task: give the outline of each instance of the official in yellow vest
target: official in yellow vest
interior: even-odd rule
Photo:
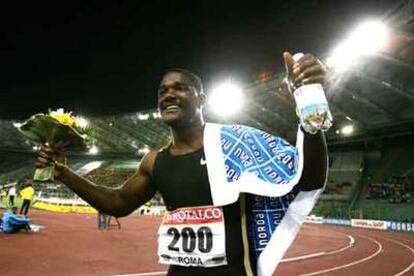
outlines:
[[[26,187],[20,191],[20,195],[23,200],[23,202],[20,210],[20,214],[22,214],[26,216],[30,207],[35,191],[31,183],[28,183]]]

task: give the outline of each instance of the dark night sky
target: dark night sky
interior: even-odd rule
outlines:
[[[0,46],[0,119],[21,119],[37,112],[45,112],[49,108],[63,107],[87,115],[113,114],[136,111],[155,107],[157,85],[162,72],[169,67],[184,67],[199,73],[205,82],[207,92],[211,84],[228,75],[244,84],[254,80],[256,75],[264,70],[279,72],[283,69],[281,55],[284,50],[311,52],[320,55],[326,54],[351,27],[368,16],[381,16],[395,5],[398,1],[275,1],[233,1],[76,1],[35,2],[14,1],[10,4],[0,4],[1,41]]]

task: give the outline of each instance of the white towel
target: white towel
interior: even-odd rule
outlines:
[[[298,128],[296,148],[281,138],[253,128],[239,125],[206,124],[204,135],[204,148],[212,199],[215,206],[221,206],[231,204],[238,200],[240,193],[248,193],[246,197],[246,211],[248,232],[251,242],[249,250],[254,251],[257,258],[257,275],[272,275],[278,264],[295,237],[305,218],[310,212],[323,189],[306,192],[301,192],[295,185],[299,182],[303,167],[303,132]]]

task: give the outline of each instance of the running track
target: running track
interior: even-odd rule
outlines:
[[[122,229],[96,230],[96,215],[68,214],[60,214],[30,210],[34,223],[44,225],[47,229],[34,233],[21,233],[14,235],[0,234],[0,275],[124,275],[128,274],[139,275],[163,275],[166,267],[158,264],[156,254],[156,233],[160,218],[133,215],[125,218],[121,218]],[[413,234],[311,224],[304,224],[297,238],[276,271],[278,275],[414,275],[414,238]]]

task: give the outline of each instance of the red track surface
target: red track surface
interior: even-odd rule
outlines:
[[[60,214],[30,210],[34,223],[43,225],[47,228],[33,234],[23,232],[13,235],[0,234],[0,275],[103,275],[126,274],[166,271],[166,267],[158,264],[156,254],[156,234],[160,218],[137,216],[131,216],[120,219],[123,229],[98,230],[96,226],[96,215]],[[290,258],[305,255],[306,259],[282,262],[276,271],[276,275],[300,275],[304,274],[323,275],[414,275],[414,235],[410,234],[310,224],[305,224],[285,258]],[[356,240],[353,246],[349,246],[350,235]],[[306,256],[315,253],[316,257]]]

